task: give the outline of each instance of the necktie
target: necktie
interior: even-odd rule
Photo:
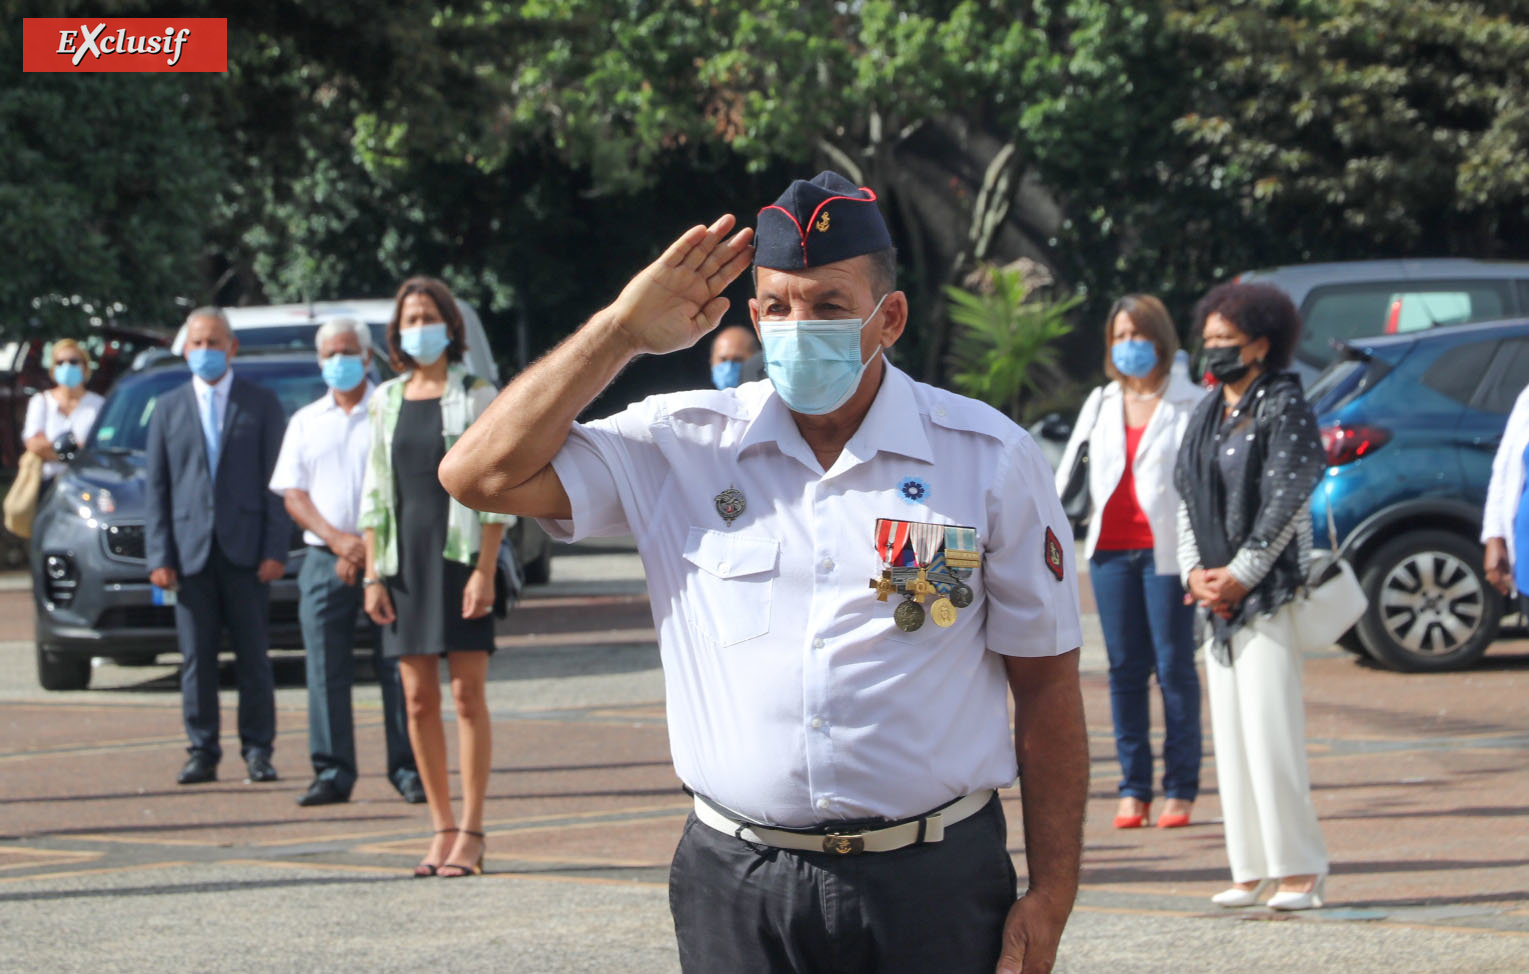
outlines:
[[[210,475],[215,477],[220,447],[220,423],[217,414],[217,400],[215,392],[211,387],[203,392],[203,401],[201,414]]]

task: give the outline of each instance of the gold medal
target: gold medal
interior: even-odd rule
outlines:
[[[912,600],[903,600],[894,611],[894,621],[898,628],[905,632],[913,632],[917,630],[924,624],[925,612],[923,608]]]
[[[943,597],[935,599],[928,610],[929,617],[934,623],[942,628],[949,628],[956,620],[958,613],[956,608],[949,599]]]
[[[916,579],[910,584],[909,589],[915,602],[922,603],[928,596],[937,593],[934,585],[927,580],[927,570],[920,568]]]
[[[877,600],[883,602],[888,601],[889,596],[896,591],[896,584],[892,581],[890,569],[886,569],[880,578],[874,578],[870,580],[869,587],[877,591]]]

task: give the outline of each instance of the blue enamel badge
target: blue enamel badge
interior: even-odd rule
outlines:
[[[910,503],[926,503],[931,489],[928,483],[918,477],[909,477],[902,480],[898,487],[899,493],[902,498]]]

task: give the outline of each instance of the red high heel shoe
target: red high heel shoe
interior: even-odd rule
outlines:
[[[1158,828],[1165,829],[1187,827],[1190,823],[1190,812],[1187,804],[1184,812],[1170,812],[1165,810],[1156,823]]]
[[[1113,821],[1114,829],[1130,829],[1143,827],[1147,820],[1150,809],[1150,802],[1141,802],[1141,811],[1137,814],[1116,814]]]

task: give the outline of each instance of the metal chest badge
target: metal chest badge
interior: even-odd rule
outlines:
[[[744,494],[734,487],[730,486],[715,496],[714,503],[717,511],[728,526],[746,510],[747,504]]]

